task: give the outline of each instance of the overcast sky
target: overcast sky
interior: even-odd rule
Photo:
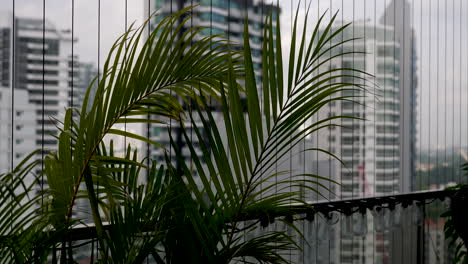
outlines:
[[[417,113],[418,117],[418,147],[444,147],[451,144],[453,139],[454,145],[468,145],[468,95],[467,91],[468,67],[468,53],[466,44],[468,39],[468,3],[464,0],[415,0],[410,1],[414,18],[411,22],[415,30],[416,52],[418,59],[417,75],[419,80],[417,89],[418,97]],[[125,0],[100,0],[100,44],[98,48],[98,0],[74,0],[74,28],[77,41],[74,48],[82,61],[97,63],[99,51],[101,66],[110,47],[117,37],[124,32],[127,18],[127,25],[133,22],[140,24],[143,20],[143,6],[147,0],[127,0],[127,10]],[[310,23],[314,23],[319,15],[327,10],[329,14],[340,10],[339,18],[349,21],[366,19],[366,23],[373,24],[374,18],[379,19],[390,0],[316,0],[311,3],[311,12]],[[72,29],[72,0],[46,0],[46,18],[62,29]],[[280,0],[282,11],[282,37],[286,51],[291,38],[290,22],[298,1],[290,1]],[[15,13],[20,16],[42,18],[43,5],[41,0],[15,0]],[[0,11],[11,11],[13,0],[0,0]],[[301,9],[308,5],[310,1],[301,1]]]

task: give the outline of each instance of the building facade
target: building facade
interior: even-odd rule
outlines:
[[[145,6],[144,12],[145,16],[152,14],[157,11],[156,16],[151,19],[150,25],[150,29],[154,29],[158,22],[167,15],[194,4],[200,5],[192,10],[193,19],[186,26],[201,26],[205,27],[198,36],[199,39],[210,35],[223,34],[232,42],[237,44],[240,49],[243,43],[244,19],[248,15],[250,41],[256,78],[260,81],[262,69],[261,63],[262,53],[262,49],[261,45],[263,37],[264,22],[262,20],[263,15],[270,11],[277,14],[278,10],[275,6],[259,2],[240,0],[203,0],[195,2],[186,0],[173,1],[169,0],[149,0]],[[152,124],[144,127],[145,135],[147,135],[153,140],[170,149],[170,144],[169,130],[176,141],[180,132],[178,125],[173,122],[167,122],[170,124]],[[164,159],[164,150],[153,146],[143,147],[143,152],[154,160],[161,161]],[[179,144],[187,161],[190,160],[190,153],[188,149],[184,149],[183,144]],[[215,112],[211,112],[216,120],[221,120],[222,116],[220,112]],[[187,128],[190,132],[191,126],[190,122],[186,122]],[[175,157],[174,151],[167,153]],[[201,154],[201,149],[195,150]],[[193,133],[193,138],[196,138],[195,133]],[[202,126],[201,121],[198,126]]]
[[[80,99],[72,97],[72,88],[74,94],[81,90],[83,85],[79,82],[77,56],[72,57],[71,50],[72,40],[70,31],[60,30],[50,21],[37,18],[15,17],[10,13],[2,13],[0,17],[0,78],[2,98],[2,108],[1,115],[3,120],[8,112],[14,114],[13,123],[8,125],[13,126],[13,135],[11,131],[3,137],[7,122],[2,123],[2,137],[0,149],[1,154],[9,152],[17,162],[27,154],[38,149],[43,150],[37,154],[37,160],[42,160],[43,156],[56,149],[59,124],[57,120],[62,120],[66,108],[72,105],[78,106]],[[13,148],[13,153],[7,148],[12,139],[14,143]],[[42,166],[37,166],[35,173],[39,174]],[[10,166],[1,165],[1,169],[10,169]],[[46,184],[46,178],[40,185]],[[2,162],[8,160],[2,158]],[[10,104],[13,99],[14,105]]]
[[[343,45],[343,52],[355,51],[366,53],[358,54],[351,54],[332,60],[323,70],[341,67],[358,69],[374,75],[373,79],[363,75],[364,80],[344,77],[339,81],[356,83],[366,88],[368,92],[343,92],[342,96],[354,96],[355,103],[345,101],[330,104],[320,115],[325,116],[333,116],[340,115],[356,117],[364,120],[350,119],[337,121],[343,127],[333,127],[317,136],[317,146],[327,149],[341,157],[343,164],[336,163],[336,173],[331,177],[342,184],[337,189],[335,198],[344,199],[395,194],[412,190],[414,175],[414,165],[416,125],[416,89],[417,81],[415,48],[411,24],[411,9],[405,0],[394,0],[387,6],[383,15],[378,21],[356,21],[343,32],[343,36],[335,38],[335,43],[344,39],[359,38]],[[404,244],[409,244],[408,240],[398,235],[402,233],[411,234],[415,237],[415,226],[388,224],[395,219],[403,220],[392,211],[382,210],[383,216],[367,214],[368,233],[364,235],[346,234],[346,216],[343,215],[338,232],[334,236],[336,247],[337,263],[372,263],[376,258],[385,263],[413,263],[416,255],[403,260],[390,257]],[[356,219],[350,219],[351,227],[356,223]],[[326,157],[318,155],[317,160],[325,160]],[[346,75],[352,73],[345,70],[341,74]],[[380,223],[379,219],[384,219],[385,224]],[[406,10],[400,14],[398,10]],[[331,31],[338,30],[336,26]]]
[[[89,96],[88,101],[88,111],[91,106],[91,101],[93,103],[97,88],[97,77],[99,73],[98,69],[94,63],[88,63],[77,61],[76,64],[76,68],[78,72],[77,76],[79,77],[74,81],[76,88],[73,92],[73,99],[74,97],[73,105],[77,107],[81,107],[86,93],[89,86],[93,83]]]
[[[35,150],[35,139],[36,113],[34,107],[28,101],[28,95],[26,90],[20,90],[16,91],[12,101],[12,91],[7,87],[0,87],[0,138],[3,140],[0,140],[0,173],[9,172],[17,165],[28,155]],[[28,177],[27,183],[31,183],[33,179]]]

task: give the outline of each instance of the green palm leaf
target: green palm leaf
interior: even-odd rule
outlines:
[[[277,171],[277,167],[303,139],[329,126],[340,126],[334,122],[344,118],[352,119],[355,117],[343,116],[319,118],[314,122],[309,121],[314,118],[332,101],[354,101],[357,96],[342,96],[344,91],[362,92],[366,89],[358,81],[366,78],[366,73],[359,70],[340,68],[329,70],[323,66],[335,59],[348,54],[339,51],[333,57],[329,56],[330,52],[349,40],[340,41],[330,49],[330,42],[349,25],[341,27],[331,33],[331,28],[337,15],[321,30],[322,16],[313,31],[312,38],[308,40],[306,26],[299,37],[296,28],[298,14],[294,25],[287,78],[283,76],[280,29],[280,21],[278,17],[274,26],[271,15],[267,17],[264,35],[262,64],[263,70],[263,83],[256,83],[249,42],[248,23],[244,25],[244,42],[245,89],[239,86],[234,66],[229,73],[225,89],[221,89],[221,107],[223,122],[216,122],[212,112],[203,110],[209,108],[206,98],[202,97],[201,106],[195,105],[196,115],[190,115],[191,125],[189,129],[181,123],[184,141],[191,153],[191,162],[196,166],[192,169],[182,155],[182,151],[174,141],[172,145],[180,158],[177,160],[185,170],[179,172],[183,176],[190,191],[200,207],[200,215],[207,219],[203,222],[221,238],[217,242],[223,245],[223,251],[212,251],[216,256],[225,263],[237,258],[250,257],[260,262],[283,263],[288,261],[276,253],[288,247],[298,249],[289,234],[271,232],[252,239],[243,239],[244,233],[239,231],[246,216],[282,213],[287,215],[293,213],[290,208],[292,204],[306,204],[304,192],[315,192],[321,195],[315,186],[328,190],[323,181],[335,182],[327,178],[310,173],[300,173],[296,171]],[[204,153],[200,156],[193,145],[194,141],[190,135],[192,130],[195,136],[195,140]],[[343,73],[346,69],[346,75],[357,82],[344,82]],[[258,84],[262,86],[263,102],[259,98]],[[330,153],[320,148],[304,150]],[[206,243],[205,238],[200,235],[198,243]],[[193,174],[196,171],[200,181],[195,181]],[[300,41],[297,52],[296,39]],[[220,226],[220,221],[230,224]],[[263,105],[262,112],[259,105]]]
[[[0,174],[0,263],[30,263],[37,261],[45,260],[53,245],[54,236],[49,236],[45,231],[50,227],[50,221],[53,216],[46,208],[39,208],[43,198],[42,193],[38,193],[36,188],[41,175],[35,176],[33,172],[37,169],[38,161],[30,161],[38,152],[37,150],[29,155],[9,173],[4,174]]]
[[[88,102],[90,88],[88,89],[81,111],[76,111],[79,115],[79,120],[74,120],[72,110],[67,111],[59,139],[58,152],[47,157],[45,161],[46,172],[54,200],[52,205],[58,213],[56,224],[70,222],[76,198],[84,180],[86,187],[100,244],[105,245],[104,241],[110,239],[103,227],[101,213],[99,207],[100,197],[96,196],[102,182],[102,168],[109,170],[108,164],[126,163],[122,160],[99,158],[99,146],[107,134],[111,134],[129,137],[158,145],[157,143],[138,135],[115,129],[114,124],[130,121],[144,123],[165,122],[169,119],[179,120],[184,114],[183,103],[192,100],[197,101],[200,94],[219,99],[222,87],[218,81],[226,79],[228,67],[226,61],[234,59],[238,62],[238,55],[229,54],[225,51],[231,44],[214,36],[207,37],[196,40],[195,36],[202,28],[191,28],[182,33],[182,28],[191,17],[183,17],[190,8],[185,8],[179,12],[165,18],[139,47],[147,22],[135,31],[133,27],[118,39],[111,49],[100,77],[94,102]],[[234,72],[240,70],[236,61]],[[135,118],[135,116],[148,116],[152,118]],[[196,84],[199,89],[195,90],[191,87]],[[87,110],[88,104],[92,106]]]

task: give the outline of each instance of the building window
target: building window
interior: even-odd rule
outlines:
[[[215,13],[202,13],[200,16],[201,20],[204,21],[212,21],[218,23],[225,24],[226,22],[227,21],[225,16]]]
[[[392,45],[390,46],[378,46],[377,51],[377,55],[380,57],[391,57],[398,58],[400,55],[400,48]]]
[[[208,35],[213,35],[226,34],[226,32],[224,30],[214,27],[210,28],[206,28],[202,30],[201,31],[202,34],[206,35],[210,36]]]
[[[381,103],[377,104],[377,109],[382,110],[387,110],[398,111],[400,109],[400,105],[399,103],[389,102],[383,102],[385,103]]]
[[[27,72],[29,74],[35,74],[42,75],[44,73],[46,75],[58,75],[58,71],[54,70],[44,70],[46,71],[38,70],[28,69]]]
[[[41,145],[42,143],[46,145],[53,145],[57,144],[57,141],[55,140],[43,140],[45,141],[40,140],[36,140],[36,144]]]
[[[44,120],[43,121],[45,125],[54,125],[58,122],[55,120],[46,119]],[[43,124],[42,123],[42,120],[37,120],[37,124],[39,125]]]
[[[377,185],[376,188],[376,192],[383,193],[387,193],[392,192],[394,191],[394,186],[392,185]],[[395,188],[396,191],[398,189],[396,188]]]
[[[154,127],[153,130],[153,136],[159,137],[161,133],[161,127]]]
[[[44,103],[45,105],[54,106],[58,105],[58,101],[56,100],[44,100]],[[30,100],[30,103],[38,104],[42,104],[42,100]]]
[[[52,60],[34,60],[28,59],[27,62],[28,64],[39,65],[43,65],[41,64],[48,65],[58,65],[59,63],[58,61]]]
[[[376,132],[379,133],[399,133],[399,126],[397,125],[393,126],[389,125],[383,126],[385,125],[377,125],[376,128]]]
[[[390,122],[399,122],[399,115],[395,114],[377,114],[377,121]]]
[[[390,62],[386,62],[378,63],[377,68],[377,72],[380,74],[390,74],[399,75],[400,68],[398,63],[392,62],[394,61],[388,61]]]
[[[380,149],[376,150],[376,156],[379,157],[392,157],[399,156],[400,152],[398,149],[388,150],[383,149]]]
[[[39,90],[30,90],[29,93],[33,95],[43,95],[41,94],[48,95],[58,95],[58,91],[56,90],[43,90],[45,91]]]
[[[397,160],[393,161],[377,161],[376,164],[376,168],[379,169],[386,169],[399,168],[400,164],[401,163]]]
[[[377,140],[377,145],[398,145],[399,143],[399,138],[396,137],[392,138],[381,137],[377,137],[376,142]]]
[[[359,136],[356,136],[352,137],[346,136],[341,138],[342,144],[352,144],[356,142],[359,142]]]
[[[56,80],[40,80],[34,79],[30,79],[26,82],[29,84],[34,84],[43,85],[41,84],[48,85],[58,85],[58,81]]]

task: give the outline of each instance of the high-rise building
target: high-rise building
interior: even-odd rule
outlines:
[[[34,134],[36,123],[36,113],[33,105],[28,103],[28,95],[26,90],[21,90],[15,91],[14,97],[11,97],[11,89],[0,86],[0,138],[3,140],[0,140],[0,173],[9,172],[17,165],[29,154],[34,151],[35,141],[35,134]],[[27,178],[28,184],[32,182],[32,178]],[[14,109],[12,112],[12,105]]]
[[[417,133],[416,129],[417,125],[417,96],[416,89],[418,81],[417,74],[417,67],[416,44],[414,37],[414,30],[411,25],[412,21],[412,9],[410,4],[405,0],[393,0],[386,8],[384,14],[380,19],[381,24],[390,26],[394,28],[394,35],[395,41],[400,45],[399,53],[394,55],[400,60],[400,65],[398,74],[399,86],[400,130],[399,141],[401,155],[400,170],[400,191],[407,192],[416,190],[415,186],[415,168]]]
[[[343,39],[360,38],[354,41],[345,43],[342,47],[343,51],[366,51],[366,54],[350,54],[334,59],[324,66],[323,70],[336,68],[352,68],[367,72],[375,76],[375,81],[366,81],[346,76],[354,73],[345,70],[341,74],[346,75],[339,81],[365,85],[368,92],[343,91],[342,96],[357,96],[353,98],[357,103],[346,101],[332,103],[321,113],[324,117],[340,115],[351,116],[366,120],[344,119],[337,122],[343,127],[331,127],[326,131],[319,133],[317,137],[317,145],[338,155],[345,164],[336,163],[336,174],[331,176],[335,180],[341,183],[335,194],[341,199],[394,194],[402,191],[402,153],[400,135],[407,132],[401,130],[411,128],[402,125],[401,120],[403,115],[401,105],[401,71],[402,63],[401,52],[402,46],[395,37],[396,33],[393,26],[364,21],[357,21],[343,32]],[[352,230],[346,230],[347,221],[355,222],[355,217],[343,215],[339,227],[339,232],[335,232],[332,237],[334,241],[339,241],[334,249],[339,263],[371,263],[373,259],[380,259],[388,261],[393,236],[385,234],[390,231],[385,228],[381,230],[356,237]],[[375,216],[367,213],[366,220],[371,231],[378,223]],[[318,159],[323,161],[328,158],[318,154]],[[336,37],[335,42],[341,41],[342,37]],[[387,214],[383,216],[391,219],[392,215]],[[374,241],[371,246],[365,241]],[[336,25],[331,32],[338,30]],[[411,107],[404,110],[411,111]]]
[[[332,150],[340,156],[345,166],[338,164],[339,168],[334,178],[342,184],[339,197],[348,198],[361,196],[382,195],[400,192],[401,173],[400,166],[401,161],[400,136],[402,126],[400,122],[401,113],[400,106],[400,73],[401,61],[399,56],[401,47],[399,43],[393,39],[394,29],[390,26],[365,24],[365,22],[356,22],[344,32],[344,39],[360,37],[361,39],[343,45],[343,50],[367,51],[368,55],[356,54],[349,54],[331,61],[329,68],[353,68],[365,71],[375,76],[376,86],[371,82],[360,81],[373,93],[364,94],[350,91],[343,92],[342,96],[361,96],[353,98],[360,104],[344,101],[331,104],[322,114],[331,116],[340,115],[362,118],[367,120],[344,119],[340,121],[343,127],[333,127],[319,134],[319,146]],[[344,82],[358,82],[359,80],[353,78],[343,77]],[[366,37],[361,37],[365,31]],[[345,71],[343,75],[350,74]],[[339,37],[334,41],[340,41]]]
[[[36,149],[42,149],[45,155],[52,150],[56,149],[57,141],[54,136],[58,134],[57,123],[56,119],[60,120],[66,107],[70,106],[70,101],[72,78],[75,74],[71,72],[72,67],[71,46],[73,42],[69,31],[60,30],[51,22],[47,20],[21,17],[15,17],[10,13],[3,13],[0,18],[0,82],[4,88],[0,88],[6,97],[7,91],[12,90],[14,94],[8,93],[9,98],[23,97],[14,106],[15,115],[24,108],[33,111],[33,115],[28,114],[28,118],[33,117],[32,124],[29,124],[27,141],[29,141],[28,148],[32,151]],[[21,121],[21,117],[15,116],[12,124],[16,129]],[[20,133],[13,133],[13,142],[20,140]],[[38,159],[42,158],[42,153],[38,153]],[[9,100],[5,98],[1,100]]]
[[[393,27],[367,21],[356,21],[334,40],[335,44],[343,39],[360,38],[352,42],[345,43],[342,47],[342,51],[366,51],[366,54],[350,54],[333,59],[322,67],[321,71],[335,68],[353,68],[367,72],[375,76],[375,81],[366,81],[344,76],[340,81],[349,83],[354,82],[365,86],[369,92],[365,94],[351,91],[343,91],[342,96],[359,96],[354,98],[358,103],[344,101],[331,103],[319,115],[325,117],[341,115],[362,118],[366,120],[345,119],[334,121],[343,127],[331,127],[327,130],[323,130],[312,137],[313,145],[326,149],[340,157],[344,165],[337,162],[328,164],[334,169],[329,176],[334,180],[342,184],[335,189],[333,199],[344,199],[391,194],[400,192],[400,163],[401,159],[399,138],[400,132],[400,87],[399,83],[400,59],[400,44],[394,39],[395,32]],[[369,213],[362,216],[358,213],[349,217],[342,213],[341,219],[331,234],[330,258],[336,263],[370,263],[375,259],[387,259],[392,242],[386,228],[374,233],[374,230],[379,223],[375,222],[374,216]],[[356,235],[353,229],[359,217],[364,217],[368,231],[364,234]],[[319,153],[312,158],[318,159],[314,163],[327,165],[328,156]],[[335,32],[342,23],[337,22],[331,31]],[[342,75],[350,75],[352,72],[342,71]],[[385,217],[390,218],[394,216],[386,213]]]
[[[88,101],[88,110],[90,106],[91,108],[91,104],[94,100],[94,98],[97,88],[97,80],[95,80],[98,75],[99,71],[94,63],[86,63],[77,61],[76,64],[76,68],[78,72],[77,77],[76,84],[75,88],[73,92],[73,99],[74,97],[73,106],[81,107],[85,95],[89,86],[93,83],[89,96]],[[94,84],[93,82],[94,79]]]
[[[415,48],[411,25],[411,9],[405,0],[395,0],[390,3],[379,21],[356,21],[345,30],[342,37],[335,37],[335,43],[343,39],[360,38],[354,41],[345,43],[342,47],[344,51],[365,51],[367,54],[350,54],[333,60],[323,67],[334,68],[355,68],[369,73],[375,76],[375,80],[359,83],[367,86],[368,93],[361,94],[343,91],[343,95],[365,96],[353,98],[361,104],[344,101],[340,103],[333,103],[321,114],[329,116],[342,115],[366,119],[366,121],[348,119],[341,121],[344,128],[332,127],[328,131],[320,133],[317,140],[319,146],[327,148],[342,158],[344,166],[339,165],[335,179],[342,183],[340,194],[341,198],[376,195],[382,195],[410,191],[414,168],[416,111],[416,88],[417,82]],[[357,79],[343,77],[341,81],[357,83]],[[399,10],[405,10],[404,14],[396,12]],[[317,159],[325,159],[320,154]],[[336,25],[332,30],[338,30]]]
[[[156,24],[162,20],[168,14],[174,13],[183,8],[195,4],[199,4],[199,6],[191,10],[193,17],[187,26],[202,26],[207,27],[201,31],[198,38],[218,34],[224,34],[231,41],[238,44],[243,44],[244,21],[247,14],[249,19],[249,27],[250,43],[252,50],[254,68],[257,80],[261,80],[261,67],[262,49],[261,45],[263,37],[264,22],[262,21],[263,14],[267,14],[271,9],[274,15],[279,12],[276,6],[259,2],[240,0],[203,0],[195,2],[187,0],[170,1],[172,0],[149,0],[145,6],[144,12],[145,16],[152,14],[157,10],[157,15],[150,21],[150,29],[154,29]],[[169,135],[167,125],[163,124],[150,124],[143,129],[147,132],[151,139],[169,148]],[[151,146],[148,155],[155,160],[160,161],[164,158],[164,150]],[[178,125],[173,122],[169,125],[173,136],[177,141],[177,135],[180,134]],[[190,152],[181,145],[185,157],[188,161],[190,157]],[[222,113],[212,112],[215,118],[221,120]],[[185,124],[190,127],[190,121]],[[203,126],[200,121],[199,127]],[[192,138],[197,138],[194,134]],[[201,150],[197,150],[201,155]],[[174,156],[174,151],[170,153]]]
[[[329,150],[341,157],[344,166],[336,162],[336,174],[331,176],[341,184],[336,193],[339,198],[353,198],[394,194],[411,190],[414,167],[413,161],[416,123],[415,118],[415,99],[416,86],[414,42],[411,25],[411,9],[404,0],[395,0],[390,3],[379,21],[356,21],[343,32],[343,36],[335,38],[335,43],[344,39],[359,38],[353,41],[345,43],[342,47],[344,52],[355,51],[365,51],[365,54],[350,54],[334,59],[322,68],[324,70],[342,67],[358,69],[372,74],[376,79],[367,81],[344,77],[340,81],[357,83],[366,86],[367,93],[344,91],[342,95],[354,95],[358,104],[346,101],[332,103],[321,113],[324,117],[338,115],[353,116],[366,121],[348,119],[337,122],[344,127],[331,127],[317,136],[316,145]],[[341,223],[341,231],[334,234],[334,239],[338,241],[336,251],[340,263],[370,263],[376,258],[386,262],[394,261],[389,257],[394,246],[405,244],[401,237],[392,235],[393,230],[386,228],[357,238],[352,234],[345,234],[345,223]],[[371,229],[379,225],[375,216],[367,214],[367,223]],[[413,234],[416,229],[402,225],[398,230]],[[388,212],[384,217],[390,219],[394,217],[393,212]],[[322,161],[328,158],[322,155],[317,155],[317,160]],[[343,76],[351,73],[343,70]],[[374,241],[370,246],[366,241]],[[405,10],[404,14],[397,11]],[[336,26],[331,31],[338,30]],[[341,25],[340,21],[335,25]]]

